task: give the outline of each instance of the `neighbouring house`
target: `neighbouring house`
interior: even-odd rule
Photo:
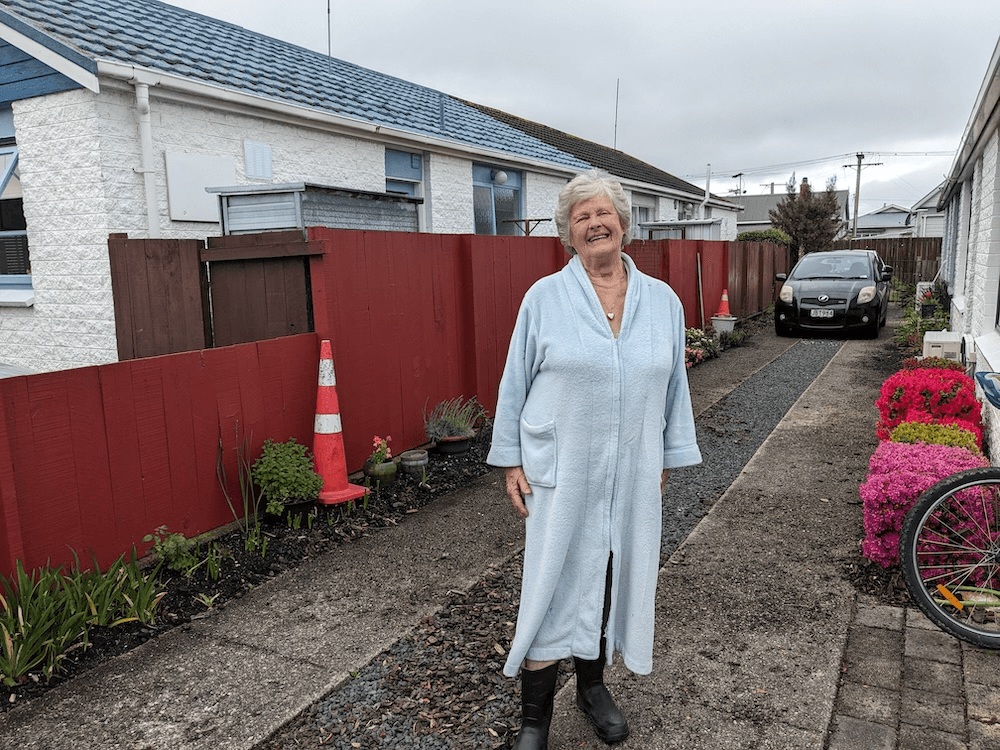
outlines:
[[[856,237],[861,238],[882,238],[915,236],[912,224],[912,214],[910,209],[894,204],[886,204],[877,210],[864,214],[860,214],[857,218]]]
[[[943,182],[912,206],[911,211],[912,217],[910,222],[913,229],[913,237],[944,237],[945,216],[944,212],[938,209],[938,204],[941,199],[945,183]]]
[[[946,283],[952,299],[951,330],[964,336],[967,352],[974,346],[976,371],[1000,371],[1000,331],[998,327],[1000,288],[1000,43],[994,51],[936,208],[945,215],[940,277]],[[1000,421],[995,410],[986,403],[982,411],[989,430],[991,446],[1000,445]]]
[[[758,195],[740,195],[727,198],[732,202],[742,206],[743,210],[737,216],[737,234],[752,231],[763,231],[773,228],[769,212],[775,208],[787,198],[787,191],[775,192],[775,186],[772,182],[769,193]],[[840,209],[838,217],[845,223],[837,237],[843,236],[850,226],[850,217],[849,194],[847,190],[837,190],[835,192]]]
[[[280,229],[310,221],[336,227],[443,233],[556,234],[551,219],[558,190],[576,173],[596,165],[619,177],[631,196],[635,223],[683,219],[691,205],[719,220],[721,239],[735,238],[737,206],[628,155],[483,106],[153,0],[0,0],[0,330],[0,363],[43,371],[116,361],[117,348],[107,243],[109,234],[126,233],[133,238],[200,239],[226,232]]]

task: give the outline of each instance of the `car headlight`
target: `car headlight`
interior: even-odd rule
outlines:
[[[867,286],[861,289],[857,300],[858,304],[865,304],[873,300],[876,294],[876,286],[872,285],[873,286]]]
[[[779,298],[782,302],[787,304],[791,304],[793,300],[793,290],[792,286],[786,284],[781,287],[779,294]]]

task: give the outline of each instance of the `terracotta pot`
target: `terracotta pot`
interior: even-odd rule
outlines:
[[[370,460],[365,463],[363,471],[373,482],[377,482],[384,487],[390,485],[395,479],[397,471],[397,464],[393,461],[388,461],[377,464],[372,464]]]

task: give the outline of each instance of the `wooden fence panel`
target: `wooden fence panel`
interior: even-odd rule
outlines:
[[[204,348],[206,344],[206,319],[203,315],[203,280],[200,272],[199,257],[202,243],[196,240],[130,240],[125,234],[111,234],[108,241],[119,359],[123,360]]]
[[[0,449],[7,472],[0,472],[0,533],[0,573],[10,574],[17,558],[28,568],[71,563],[73,548],[87,565],[92,549],[103,567],[134,545],[141,554],[148,546],[141,538],[162,524],[189,537],[221,526],[233,519],[215,475],[219,439],[223,439],[230,492],[240,506],[235,457],[235,430],[238,422],[241,435],[252,433],[251,456],[256,456],[265,437],[274,436],[310,444],[316,395],[318,344],[312,334],[265,342],[0,380],[0,396],[3,404]]]
[[[834,249],[874,249],[893,269],[893,278],[895,282],[913,285],[921,281],[933,281],[939,272],[942,243],[941,237],[898,237],[894,238],[861,238],[853,240],[844,240],[834,243]]]
[[[258,258],[239,258],[234,256],[235,248],[229,244],[229,258],[210,261],[213,341],[214,346],[225,346],[302,333],[310,331],[311,308],[306,258],[302,256]],[[269,239],[262,235],[239,235],[241,239],[256,240],[259,245]],[[255,254],[255,245],[250,243],[250,255]],[[305,249],[299,236],[297,244]],[[202,257],[213,257],[207,253]]]

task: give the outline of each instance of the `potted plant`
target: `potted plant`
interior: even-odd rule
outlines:
[[[394,481],[397,470],[397,465],[393,459],[389,443],[392,437],[387,435],[384,439],[376,435],[373,439],[373,449],[364,466],[364,473],[369,477],[377,481],[383,486],[389,485]]]
[[[315,471],[312,457],[305,446],[297,443],[293,437],[283,443],[277,443],[269,438],[264,443],[261,454],[251,467],[251,477],[261,492],[261,496],[266,503],[265,512],[272,515],[283,516],[309,509],[315,502],[323,486],[323,478]]]
[[[452,399],[439,402],[429,414],[424,410],[424,424],[427,437],[442,453],[459,454],[467,451],[475,434],[475,427],[479,420],[485,416],[485,411],[474,396],[466,401],[462,395]]]

